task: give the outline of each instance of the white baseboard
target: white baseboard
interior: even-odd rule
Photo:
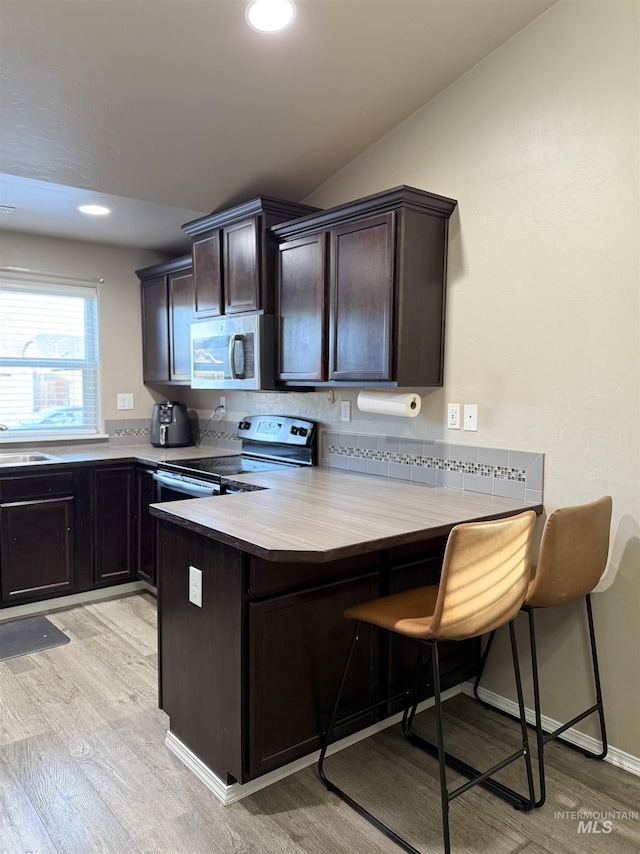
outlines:
[[[607,754],[604,760],[631,773],[640,776],[640,758],[609,745]],[[574,728],[570,728],[562,734],[563,738],[581,748],[594,752],[598,752],[602,749],[600,742],[591,736],[585,735]],[[485,699],[487,703],[511,714],[518,715],[518,706],[516,702],[483,688],[479,688],[478,693],[481,699]],[[563,723],[541,714],[542,728],[550,732],[560,727]],[[469,696],[473,696],[473,683],[468,681],[462,684],[462,693]],[[534,724],[535,716],[533,709],[526,708],[526,718],[529,723]]]
[[[165,741],[165,745],[218,799],[224,805],[228,805],[258,791],[311,765],[317,763],[320,751],[316,751],[273,771],[267,773],[245,784],[236,783],[227,785],[179,739],[168,729]],[[400,722],[402,718],[402,712],[355,733],[330,745],[326,755],[330,755]],[[442,699],[446,700],[460,693],[460,685],[442,692]],[[433,699],[428,699],[419,704],[418,712],[433,706]]]

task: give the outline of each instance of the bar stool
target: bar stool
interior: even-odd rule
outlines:
[[[555,739],[591,758],[603,760],[608,750],[594,627],[590,595],[605,570],[608,555],[612,507],[611,496],[605,496],[592,503],[557,509],[547,518],[543,531],[537,565],[532,568],[532,574],[523,609],[528,614],[536,736],[538,757],[539,796],[535,803],[536,808],[542,806],[547,798],[544,768],[544,744]],[[542,728],[538,668],[534,615],[537,609],[559,606],[581,599],[585,599],[596,703],[549,733]],[[560,737],[566,730],[594,713],[598,715],[602,748],[600,752],[592,752]],[[489,637],[473,689],[475,698],[486,707],[496,708],[479,697],[478,688],[495,635],[494,630]],[[497,709],[510,717],[517,717]]]
[[[334,727],[345,682],[363,622],[419,641],[418,659],[412,687],[400,695],[405,698],[404,725],[412,715],[418,692],[429,664],[422,662],[424,650],[429,650],[434,693],[437,746],[422,739],[408,739],[416,746],[438,756],[439,765],[442,829],[445,854],[450,853],[449,805],[452,800],[478,783],[519,809],[532,809],[535,794],[515,635],[513,622],[523,604],[529,582],[531,545],[536,516],[532,510],[513,517],[486,522],[464,523],[453,528],[447,540],[440,581],[437,586],[422,587],[369,601],[347,609],[344,616],[357,622],[345,664],[327,732],[323,742],[318,764],[318,773],[324,785],[409,854],[420,853],[388,826],[370,813],[329,779],[324,770],[324,760]],[[443,740],[439,656],[439,642],[473,638],[509,623],[516,686],[521,714],[522,747],[486,771],[481,772],[445,752]],[[528,785],[528,796],[521,795],[490,778],[501,769],[520,758],[524,758]],[[462,772],[469,780],[450,792],[447,788],[446,764]],[[363,712],[389,702],[388,697]]]

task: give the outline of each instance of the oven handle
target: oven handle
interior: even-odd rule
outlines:
[[[213,485],[204,485],[200,486],[193,483],[186,483],[182,480],[157,472],[153,476],[154,481],[175,491],[180,492],[192,497],[209,497],[215,494],[218,494]]]

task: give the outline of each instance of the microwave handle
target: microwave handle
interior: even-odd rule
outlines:
[[[242,344],[245,336],[235,333],[230,336],[229,343],[229,362],[231,378],[235,380],[239,378],[236,369],[235,358],[236,346],[238,343]],[[241,352],[243,357],[242,362],[242,373],[244,373],[244,350],[242,346]]]

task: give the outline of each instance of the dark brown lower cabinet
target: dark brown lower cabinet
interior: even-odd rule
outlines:
[[[52,596],[69,591],[74,585],[73,535],[74,527],[74,496],[33,499],[0,503],[0,555],[2,598],[3,603],[11,603],[28,598]]]
[[[249,605],[250,711],[250,778],[256,777],[320,747],[320,736],[327,728],[346,653],[355,627],[342,616],[345,608],[378,596],[378,576],[373,574]],[[352,661],[349,680],[345,691],[341,716],[351,715],[370,705],[378,698],[379,686],[377,646],[372,643],[371,632],[366,628],[362,633]],[[337,737],[342,737],[373,722],[373,715],[369,714],[336,731]]]
[[[158,573],[160,706],[170,717],[170,730],[225,783],[248,781],[316,750],[327,725],[355,624],[343,617],[345,608],[376,596],[438,581],[444,544],[441,540],[426,541],[408,548],[366,553],[331,562],[276,562],[260,559],[197,532],[158,519]],[[417,649],[396,645],[387,633],[364,627],[355,653],[339,719],[355,716],[336,730],[338,739],[397,711],[383,701],[375,710],[365,711],[372,703],[386,700],[409,686]],[[451,644],[442,650],[445,681],[458,663],[473,673],[476,651],[471,645]],[[202,608],[189,602],[189,566],[202,571]],[[424,696],[434,693],[427,686]]]
[[[134,579],[136,574],[136,517],[135,494],[135,466],[132,465],[97,467],[94,472],[94,494],[93,498],[94,534],[94,582],[99,584],[122,580]]]
[[[243,779],[243,761],[242,662],[244,650],[243,635],[243,553],[235,549],[165,522],[158,522],[159,553],[158,602],[160,706],[170,716],[172,732],[226,784]],[[189,566],[194,566],[202,572],[202,608],[189,602]]]
[[[127,463],[97,465],[81,464],[64,468],[58,466],[22,469],[0,476],[0,607],[46,599],[135,580],[138,560],[151,581],[155,565],[155,537],[148,532],[155,530],[155,521],[148,512],[148,505],[153,500],[151,472],[147,471],[136,481],[136,465]],[[136,505],[139,483],[143,512]],[[138,538],[138,520],[144,528]]]

